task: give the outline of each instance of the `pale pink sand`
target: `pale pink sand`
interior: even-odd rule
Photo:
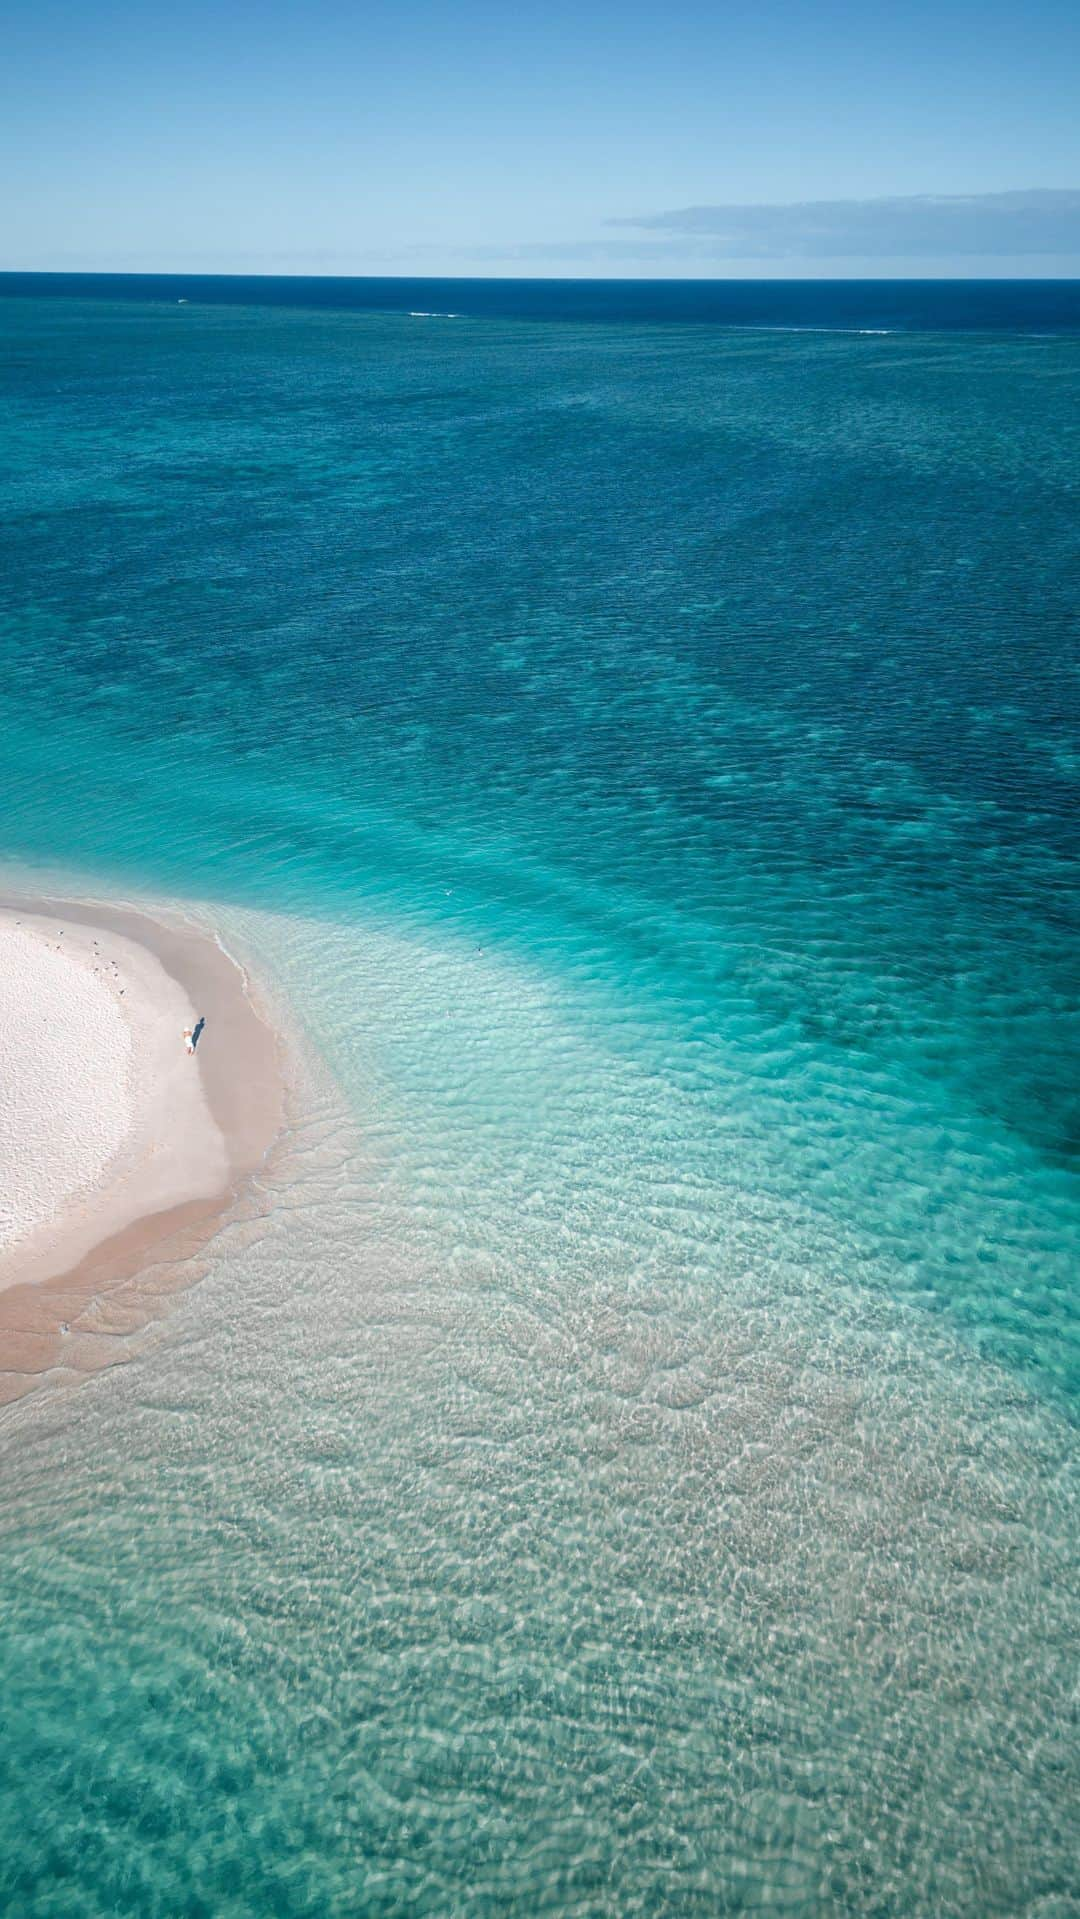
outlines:
[[[146,1318],[150,1308],[132,1284],[149,1261],[182,1261],[205,1240],[248,1176],[263,1162],[283,1122],[282,1051],[276,1035],[256,1008],[244,973],[211,937],[188,921],[165,922],[131,910],[82,903],[0,900],[0,1373],[9,1376],[0,1398],[22,1390],[21,1379],[72,1358],[60,1343],[82,1329]],[[195,1055],[186,1050],[183,1032],[206,1020]]]
[[[121,934],[44,916],[0,913],[0,1178],[0,1283],[49,1277],[74,1265],[90,1249],[140,1217],[190,1199],[210,1197],[227,1183],[228,1161],[224,1138],[210,1111],[197,1060],[187,1054],[182,1035],[198,1018],[186,991],[146,947]]]
[[[77,1195],[90,1193],[119,1151],[133,1126],[131,1025],[116,994],[102,981],[82,938],[35,919],[18,920],[0,915],[0,1254],[64,1213]]]

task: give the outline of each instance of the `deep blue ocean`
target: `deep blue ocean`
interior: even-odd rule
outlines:
[[[457,317],[617,323],[693,323],[775,329],[967,331],[1038,334],[1080,332],[1080,280],[798,280],[784,281],[342,277],[0,272],[0,298],[17,297],[311,308],[409,314],[415,317]]]
[[[296,280],[0,275],[0,861],[93,897],[191,903],[256,967],[309,1048],[311,1081],[288,1175],[212,1246],[189,1290],[117,1352],[126,1363],[31,1393],[2,1413],[0,1908],[15,1915],[715,1915],[1068,1915],[1080,1913],[1077,1738],[1080,1119],[1077,883],[1080,296],[1078,283],[627,283]]]

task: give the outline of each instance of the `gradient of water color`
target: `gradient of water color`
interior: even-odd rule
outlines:
[[[2,1588],[8,1736],[0,1776],[0,1885],[10,1909],[35,1914],[159,1913],[1070,1913],[1076,1911],[1076,1141],[1075,663],[1076,339],[1016,332],[863,336],[544,320],[18,298],[5,303],[4,856],[105,891],[197,899],[288,1000],[323,1060],[296,1145],[297,1172],[262,1222],[238,1221],[212,1250],[204,1281],[137,1343],[135,1363],[5,1414]]]

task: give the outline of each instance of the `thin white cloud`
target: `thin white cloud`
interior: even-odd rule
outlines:
[[[1080,253],[1080,190],[1060,189],[969,195],[934,195],[785,204],[702,205],[608,221],[609,226],[691,239],[718,258],[731,257],[745,260],[933,257],[1058,256]]]

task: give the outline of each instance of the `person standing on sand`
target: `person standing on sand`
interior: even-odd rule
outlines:
[[[195,1052],[198,1042],[206,1023],[204,1015],[198,1021],[194,1028],[185,1028],[182,1035],[187,1053],[192,1056]]]

